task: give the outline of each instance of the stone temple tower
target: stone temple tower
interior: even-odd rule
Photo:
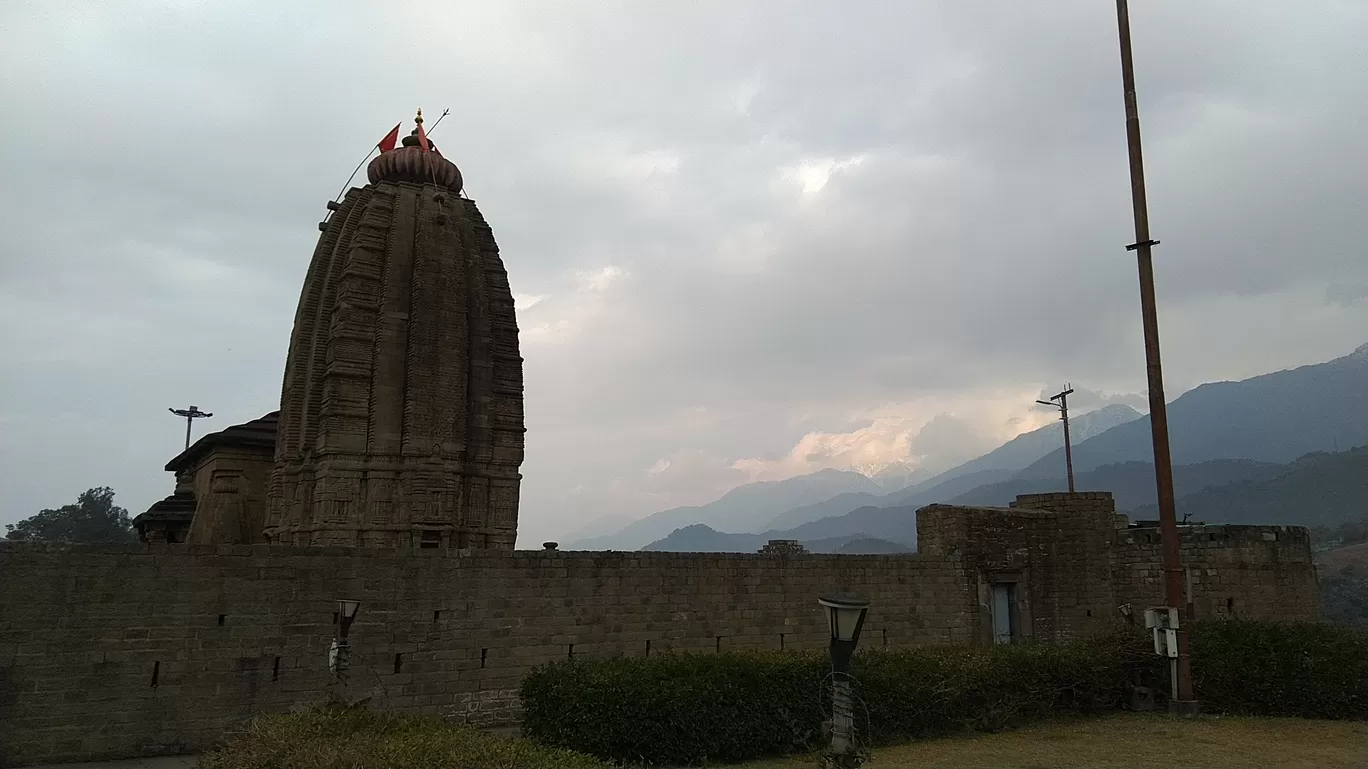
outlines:
[[[491,229],[472,200],[462,196],[462,173],[424,137],[420,112],[415,132],[368,164],[369,185],[349,191],[324,224],[301,293],[286,361],[264,533],[269,541],[285,544],[513,549],[515,538],[524,441],[522,362],[512,295]]]

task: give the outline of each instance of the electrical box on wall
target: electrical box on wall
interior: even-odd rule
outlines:
[[[1178,658],[1177,631],[1179,624],[1179,610],[1171,607],[1152,607],[1145,610],[1145,626],[1153,631],[1154,650],[1157,655],[1173,658]]]

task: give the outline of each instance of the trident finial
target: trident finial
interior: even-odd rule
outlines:
[[[420,106],[417,110],[417,114],[415,120],[416,124],[422,124],[423,122],[422,110]]]

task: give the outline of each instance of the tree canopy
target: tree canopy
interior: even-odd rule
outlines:
[[[6,538],[12,540],[89,542],[129,542],[137,540],[128,511],[114,504],[114,491],[108,487],[91,488],[80,494],[76,503],[66,505],[56,509],[45,509],[33,516],[13,524],[6,525]]]

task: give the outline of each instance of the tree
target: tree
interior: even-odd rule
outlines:
[[[126,542],[137,541],[128,510],[113,504],[114,492],[110,487],[91,488],[79,495],[77,502],[57,509],[44,509],[34,516],[6,526],[6,538],[12,540],[90,542]]]

